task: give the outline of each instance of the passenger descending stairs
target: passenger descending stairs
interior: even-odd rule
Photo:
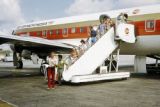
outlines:
[[[69,70],[64,71],[63,74],[63,78],[65,81],[69,81],[71,80],[73,76],[89,75],[93,73],[96,69],[98,67],[104,62],[107,57],[109,57],[110,54],[118,47],[118,43],[114,41],[114,29],[112,28],[104,35],[90,48],[72,65],[67,69]]]
[[[82,82],[87,82],[101,80],[118,79],[123,78],[127,78],[131,75],[130,74],[129,72],[118,73],[116,69],[116,73],[112,73],[109,71],[108,73],[104,74],[95,74],[94,72],[98,67],[102,65],[107,58],[109,58],[112,53],[117,49],[118,49],[119,44],[118,43],[115,39],[114,36],[115,38],[114,28],[111,28],[108,32],[103,35],[99,40],[82,55],[79,59],[66,70],[64,71],[62,76],[65,81],[70,81],[75,83]],[[130,24],[119,24],[117,27],[116,31],[119,38],[118,41],[121,41],[129,43],[135,43],[135,37],[134,30],[134,26]],[[125,32],[126,30],[130,32]],[[118,51],[117,51],[118,53],[120,52]],[[111,69],[111,66],[110,67]]]

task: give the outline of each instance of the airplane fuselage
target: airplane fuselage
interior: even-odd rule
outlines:
[[[152,5],[154,6],[150,6],[138,8],[124,9],[116,11],[107,12],[88,15],[71,17],[63,18],[38,22],[26,24],[18,27],[15,31],[15,34],[21,36],[26,35],[34,37],[38,37],[47,39],[73,45],[79,45],[81,39],[87,39],[89,36],[89,26],[93,26],[97,27],[100,23],[99,20],[99,16],[103,14],[109,15],[115,22],[115,18],[121,13],[127,13],[129,16],[128,20],[129,19],[128,23],[133,24],[135,27],[136,43],[132,44],[124,43],[126,42],[121,42],[120,48],[121,50],[121,54],[136,55],[146,55],[159,54],[160,52],[160,44],[159,46],[160,40],[160,5]]]

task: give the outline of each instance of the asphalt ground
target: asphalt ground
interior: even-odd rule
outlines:
[[[28,64],[23,70],[18,70],[13,67],[11,63],[0,63],[0,99],[1,99],[18,106],[19,107],[160,107],[160,74],[154,75],[139,74],[133,72],[133,66],[120,67],[120,71],[127,71],[132,72],[131,77],[127,80],[104,81],[89,83],[75,84],[65,83],[61,86],[57,86],[55,89],[49,90],[47,88],[47,81],[44,80],[44,77],[39,74],[39,69],[37,65]]]

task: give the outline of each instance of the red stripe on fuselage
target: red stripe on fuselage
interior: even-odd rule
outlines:
[[[44,30],[46,31],[46,35],[43,35],[42,31],[35,31],[29,32],[30,37],[31,36],[44,38],[52,40],[57,39],[69,39],[88,38],[89,36],[89,26],[83,26],[84,29],[83,32],[80,32],[80,27],[75,27],[75,33],[72,33],[71,30],[73,28],[68,28],[67,27],[68,31],[67,35],[63,34],[63,30],[62,32],[63,29],[58,29],[59,31],[59,34],[56,34],[56,30],[58,30],[56,29]],[[136,36],[141,36],[156,35],[160,35],[160,20],[156,20],[155,30],[153,31],[146,31],[145,26],[145,21],[140,21],[132,22],[130,23],[135,25],[135,27]],[[28,34],[27,33],[27,32],[21,32],[16,35]],[[51,33],[50,35],[50,31],[53,31],[52,35]]]
[[[141,36],[141,35],[145,36],[152,35],[160,35],[160,20],[156,20],[155,30],[153,31],[147,31],[145,28],[145,21],[139,21],[131,23],[135,25],[135,27],[136,36]]]

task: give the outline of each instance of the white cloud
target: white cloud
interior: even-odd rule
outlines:
[[[19,24],[24,23],[24,19],[22,15],[21,10],[19,3],[19,0],[1,0],[0,3],[0,30],[3,31],[8,31],[9,28],[9,31],[13,27]]]
[[[160,0],[74,0],[74,2],[66,9],[66,13],[69,15],[85,14],[88,13],[99,12],[115,9],[124,8],[137,6],[146,5],[160,3]]]
[[[118,1],[121,6],[128,7],[139,6],[146,5],[150,5],[160,3],[160,0],[118,0]],[[122,1],[124,2],[121,2]]]
[[[88,13],[102,11],[107,9],[108,10],[113,8],[112,5],[108,5],[107,7],[107,4],[111,4],[113,2],[110,0],[106,0],[108,1],[102,0],[74,0],[74,3],[70,5],[70,6],[66,11],[67,13],[72,15],[73,14],[77,14]]]

